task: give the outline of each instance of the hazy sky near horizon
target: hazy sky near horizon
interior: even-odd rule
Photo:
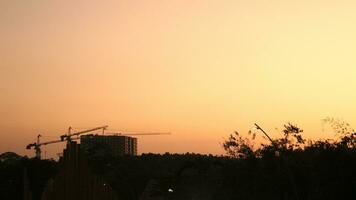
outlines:
[[[304,129],[306,138],[334,137],[332,133],[322,130],[321,119],[329,116],[344,119],[356,127],[356,94],[353,90],[356,86],[356,1],[306,0],[293,1],[261,0],[250,1],[234,0],[164,0],[140,1],[136,0],[116,1],[35,1],[1,0],[0,5],[0,152],[15,151],[21,154],[34,154],[24,149],[25,145],[34,141],[38,133],[44,135],[44,140],[52,139],[65,132],[68,127],[93,127],[108,124],[110,129],[173,132],[171,136],[139,137],[139,152],[191,152],[219,154],[223,152],[221,146],[222,140],[235,130],[246,133],[256,121],[276,138],[280,133],[274,129],[289,121],[296,123]],[[61,150],[61,144],[45,147],[50,157]]]

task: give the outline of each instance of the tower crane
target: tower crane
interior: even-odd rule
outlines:
[[[34,143],[28,144],[26,147],[26,149],[31,149],[32,147],[35,151],[35,157],[39,159],[41,159],[41,146],[51,144],[63,142],[62,140],[56,140],[44,142],[40,142],[40,137],[41,137],[40,133],[37,137],[37,141]],[[79,139],[79,137],[77,138],[75,138],[75,140]]]
[[[68,132],[69,133],[60,136],[61,141],[68,140],[66,141],[71,141],[73,136],[75,136],[79,137],[79,135],[90,132],[98,130],[102,130],[103,134],[106,128],[107,129],[108,126],[106,125],[104,126],[102,126],[90,129],[77,132],[73,133],[71,133],[72,127],[69,127]]]
[[[31,143],[26,146],[26,149],[31,149],[32,147],[35,151],[35,157],[39,159],[41,159],[41,146],[51,144],[63,142],[65,141],[70,142],[70,141],[80,139],[79,135],[90,132],[102,129],[104,133],[104,130],[109,126],[102,126],[98,127],[90,129],[77,132],[73,133],[71,133],[72,128],[70,126],[67,134],[61,135],[59,140],[56,140],[44,142],[40,142],[40,137],[42,137],[40,133],[37,137],[37,141],[35,143]]]

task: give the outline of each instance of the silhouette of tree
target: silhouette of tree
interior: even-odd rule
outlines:
[[[339,137],[339,142],[336,143],[338,146],[346,148],[356,148],[356,133],[354,129],[350,127],[350,124],[342,120],[328,117],[322,120],[324,123],[328,123]]]
[[[242,137],[236,130],[233,135],[231,133],[228,139],[228,140],[223,143],[223,147],[229,156],[239,158],[250,158],[255,157],[255,153],[253,149],[253,144],[252,144],[250,139],[246,137]]]
[[[305,140],[302,136],[303,130],[298,127],[297,125],[293,125],[292,123],[288,122],[287,124],[283,125],[284,129],[283,130],[283,137],[278,139],[274,140],[275,145],[277,145],[277,148],[281,150],[288,150],[301,149],[305,142]]]

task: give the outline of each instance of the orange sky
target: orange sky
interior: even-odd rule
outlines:
[[[139,137],[139,152],[192,152],[222,154],[221,142],[234,130],[245,133],[256,121],[275,137],[280,134],[273,129],[290,120],[304,128],[307,138],[333,137],[332,133],[322,132],[321,119],[329,116],[341,118],[355,125],[356,94],[353,90],[356,86],[356,1],[306,0],[293,1],[261,0],[250,1],[234,0],[171,0],[139,1],[135,0],[117,1],[30,1],[4,0],[0,3],[0,142],[0,152],[9,151],[32,155],[33,151],[26,151],[23,146],[34,141],[38,133],[45,135],[44,140],[54,139],[69,127],[93,127],[107,124],[113,129],[173,132],[172,136]],[[50,157],[61,151],[61,144],[45,147]]]

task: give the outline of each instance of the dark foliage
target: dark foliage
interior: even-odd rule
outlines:
[[[95,173],[103,176],[117,192],[121,200],[134,200],[139,199],[145,189],[150,182],[155,182],[155,188],[149,193],[154,197],[160,196],[164,199],[180,200],[185,199],[213,199],[222,200],[245,199],[354,199],[356,195],[355,191],[356,183],[356,149],[343,148],[326,142],[316,142],[301,151],[283,151],[278,158],[273,154],[266,154],[262,157],[248,157],[244,158],[218,157],[206,155],[190,154],[146,154],[135,157],[105,158],[93,157],[90,162]],[[18,167],[3,167],[9,164],[1,163],[1,180],[2,186],[1,199],[21,199],[22,181],[22,165],[28,165],[32,188],[35,193],[36,200],[41,192],[44,184],[49,177],[55,173],[56,164],[51,161],[28,160],[17,163]],[[9,184],[10,179],[14,181]],[[170,188],[174,192],[169,192]]]
[[[253,144],[249,141],[248,137],[244,138],[241,136],[235,138],[233,134],[224,144],[224,148],[229,156],[235,158],[240,158],[241,162],[248,167],[241,171],[247,172],[252,169],[253,173],[250,176],[250,180],[247,179],[243,181],[239,179],[239,183],[252,184],[250,188],[254,188],[252,194],[246,194],[247,192],[239,190],[237,196],[245,193],[242,199],[259,199],[261,198],[268,199],[356,199],[356,134],[347,123],[330,118],[324,121],[330,123],[333,129],[339,134],[339,138],[335,140],[330,140],[306,141],[302,136],[303,130],[297,126],[290,123],[284,125],[283,134],[281,138],[274,139],[271,143],[261,145],[256,149],[253,148]]]
[[[7,152],[0,155],[0,200],[22,200],[23,198],[24,178],[25,170],[27,170],[27,177],[29,182],[31,183],[30,186],[34,200],[40,199],[43,189],[48,180],[52,177],[54,177],[58,170],[58,165],[56,161],[50,160],[46,160],[30,159],[26,157],[22,157],[14,153],[10,152]]]
[[[182,200],[191,199],[217,200],[266,199],[356,199],[356,156],[355,133],[339,125],[334,127],[341,132],[338,139],[332,140],[307,141],[302,136],[303,131],[295,125],[288,123],[282,130],[281,138],[274,139],[273,142],[254,147],[255,135],[251,133],[249,137],[244,137],[236,132],[223,144],[228,156],[222,156],[202,155],[190,153],[182,154],[144,154],[140,156],[132,156],[114,157],[105,146],[98,146],[87,151],[89,163],[94,173],[103,176],[116,191],[120,200],[138,200],[143,195],[152,199]],[[34,200],[38,200],[45,183],[49,178],[55,176],[58,165],[55,161],[30,159],[9,153],[0,155],[0,182],[1,186],[0,199],[21,199],[23,172],[25,166],[28,170],[28,174],[34,194]]]

